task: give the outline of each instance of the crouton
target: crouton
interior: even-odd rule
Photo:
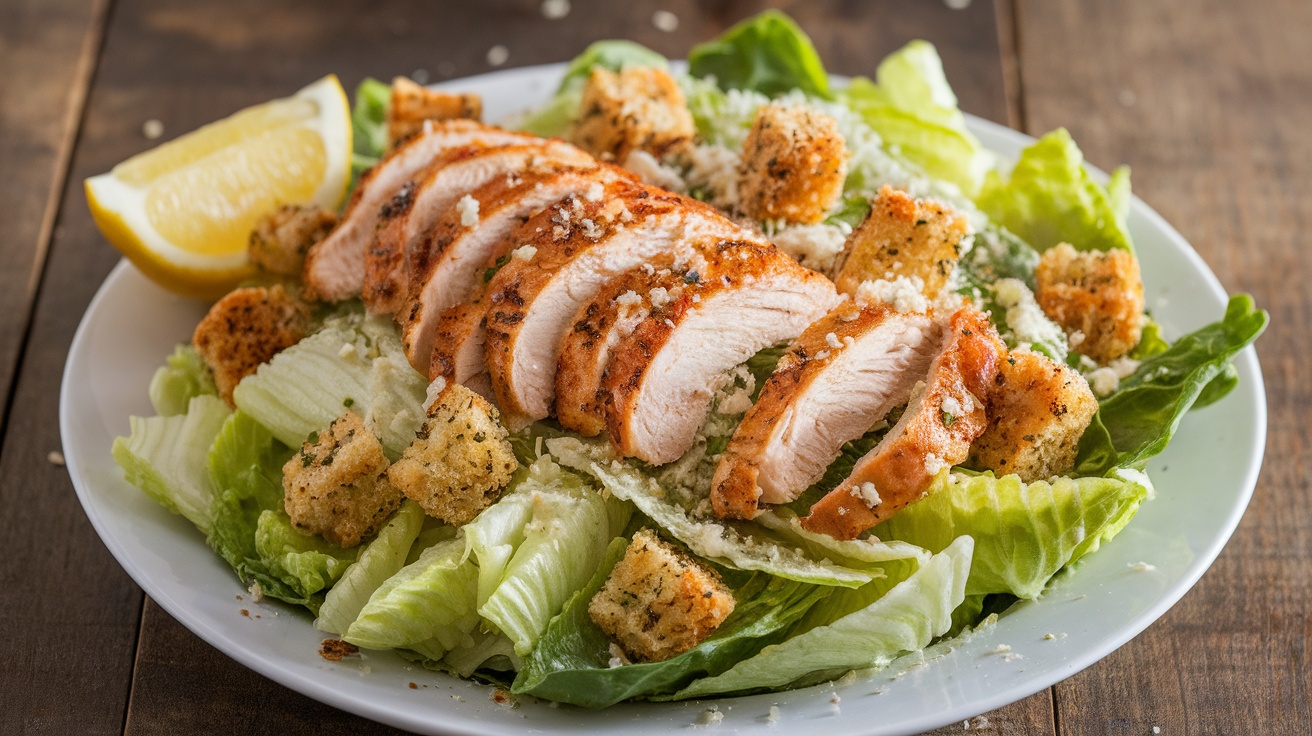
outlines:
[[[745,140],[739,172],[738,190],[741,210],[752,219],[808,223],[820,222],[841,194],[847,168],[845,143],[834,118],[805,106],[789,106],[773,103],[760,107]]]
[[[414,442],[407,447],[402,456],[388,471],[388,479],[407,496],[417,502],[428,515],[456,526],[465,525],[496,500],[509,481],[518,464],[508,439],[508,432],[500,422],[497,410],[485,399],[464,386],[452,384],[445,388],[429,410],[427,417]]]
[[[243,288],[234,290],[214,304],[193,332],[192,342],[197,352],[211,370],[221,397],[231,408],[233,390],[240,381],[285,348],[294,344],[304,337],[308,321],[308,309],[280,286]]]
[[[1070,335],[1070,347],[1100,363],[1106,364],[1129,353],[1140,341],[1145,303],[1139,264],[1134,255],[1123,250],[1077,252],[1071,245],[1063,243],[1044,251],[1036,271],[1036,300],[1044,312]]]
[[[337,216],[332,212],[316,206],[284,205],[260,221],[250,235],[248,253],[250,260],[271,273],[288,277],[301,277],[305,257],[311,247],[325,238],[337,223]]]
[[[839,263],[835,283],[840,293],[855,295],[862,282],[884,280],[892,282],[901,277],[921,283],[924,296],[932,301],[944,289],[960,255],[960,244],[967,231],[967,219],[936,201],[914,199],[904,192],[884,186],[872,201],[870,214],[849,236]]]
[[[344,548],[355,547],[363,539],[375,533],[401,504],[401,493],[382,477],[388,463],[379,440],[365,426],[360,416],[349,411],[332,423],[328,429],[309,438],[283,467],[284,506],[294,526],[303,532],[320,535],[330,542]]]
[[[628,67],[617,73],[598,67],[593,70],[584,89],[579,116],[570,130],[569,140],[602,160],[623,163],[633,151],[644,150],[659,159],[687,144],[694,134],[694,124],[681,89],[667,71],[652,67]]]
[[[644,661],[663,661],[689,650],[710,636],[733,611],[735,603],[732,593],[718,576],[658,537],[651,530],[642,530],[635,535],[624,556],[615,566],[603,587],[590,601],[588,611],[593,622],[620,645],[631,658]]]
[[[989,392],[987,410],[988,424],[983,434],[972,444],[970,462],[973,468],[993,470],[998,475],[1017,474],[1025,483],[1068,474],[1073,471],[1079,440],[1098,408],[1098,403],[1087,382],[1077,371],[1039,354],[1030,352],[1013,352],[1000,366],[1000,372]]]
[[[456,94],[428,89],[404,77],[396,77],[393,81],[387,116],[388,148],[394,148],[400,143],[421,131],[426,121],[437,121],[464,118],[480,120],[482,116],[482,101],[480,95],[465,93]]]

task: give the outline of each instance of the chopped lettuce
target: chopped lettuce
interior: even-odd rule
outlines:
[[[764,645],[781,640],[786,629],[830,590],[772,577],[761,573],[740,576],[735,587],[735,610],[709,638],[690,650],[665,661],[612,666],[609,639],[588,617],[588,605],[626,549],[627,540],[615,539],[588,584],[573,594],[561,614],[552,620],[536,648],[526,658],[512,689],[517,693],[528,694],[591,708],[602,708],[632,697],[671,694],[697,677],[721,673],[735,663],[758,652]]]
[[[517,121],[516,126],[524,131],[547,137],[558,137],[564,135],[577,115],[587,80],[594,68],[602,68],[617,72],[626,67],[668,67],[665,57],[639,44],[625,40],[603,40],[591,44],[581,54],[571,61],[555,94],[548,102]]]
[[[356,561],[348,567],[328,592],[314,624],[319,630],[340,635],[345,633],[351,623],[355,621],[375,590],[404,566],[409,552],[420,532],[424,517],[422,509],[415,502],[407,500],[360,553]]]
[[[343,637],[348,642],[371,649],[408,648],[418,651],[431,659],[438,659],[445,652],[461,644],[478,623],[475,601],[477,586],[477,568],[471,559],[463,561],[465,541],[459,537],[435,544],[425,550],[417,561],[405,567],[384,581],[372,595]]]
[[[470,635],[469,639],[444,654],[440,664],[459,676],[468,678],[481,669],[503,671],[520,669],[523,661],[515,651],[513,642],[507,636],[494,632],[487,632],[476,629]]]
[[[231,413],[219,397],[209,394],[201,394],[189,398],[186,414],[145,418],[130,417],[130,436],[116,438],[111,451],[116,462],[124,470],[127,480],[166,508],[183,516],[208,535],[213,525],[211,508],[217,489],[207,464],[209,448]]]
[[[716,39],[693,47],[688,55],[690,75],[701,78],[712,77],[721,89],[748,89],[772,97],[797,89],[808,95],[825,99],[832,97],[827,73],[811,41],[792,19],[778,10],[767,10],[730,28]]]
[[[1138,474],[1125,478],[1063,478],[1024,484],[1015,474],[997,478],[988,473],[973,476],[941,470],[926,496],[874,528],[873,533],[884,539],[903,540],[936,552],[946,548],[960,535],[970,535],[976,542],[967,594],[1009,593],[1024,599],[1036,598],[1055,572],[1094,549],[1120,531],[1151,492],[1146,476]]]
[[[332,586],[356,559],[359,550],[342,548],[328,542],[321,537],[309,535],[294,528],[288,515],[281,509],[265,509],[258,516],[255,533],[255,551],[271,574],[284,582],[300,596],[309,598]]]
[[[166,360],[166,364],[158,369],[152,378],[149,388],[149,397],[157,414],[166,417],[187,413],[191,398],[205,394],[216,395],[217,391],[209,370],[190,344],[179,344]]]
[[[279,353],[236,387],[233,398],[236,406],[266,427],[284,444],[298,448],[311,433],[322,430],[349,409],[362,416],[367,426],[377,434],[390,458],[395,459],[413,439],[422,421],[427,379],[410,366],[391,318],[363,316],[358,306],[346,314],[328,319],[321,330]]]
[[[977,205],[994,220],[1041,251],[1064,241],[1079,250],[1133,249],[1126,221],[1129,198],[1129,168],[1116,168],[1107,187],[1097,183],[1084,167],[1083,154],[1065,129],[1058,128],[1025,149],[1006,180],[996,172],[990,172],[976,198]]]
[[[365,78],[357,87],[351,116],[353,149],[351,162],[352,172],[350,187],[352,191],[363,172],[376,164],[387,149],[387,114],[390,103],[391,89],[389,85],[374,78]]]
[[[782,578],[815,584],[856,587],[884,574],[878,564],[870,564],[871,556],[889,560],[916,556],[920,551],[912,546],[871,542],[865,558],[844,564],[825,557],[813,558],[797,543],[756,525],[700,520],[669,498],[657,482],[628,463],[615,459],[606,445],[570,438],[557,438],[546,442],[549,450],[562,464],[593,476],[612,495],[631,502],[644,514],[697,554],[718,564],[741,570],[760,570]]]
[[[810,609],[798,626],[799,632],[780,644],[770,646],[719,675],[698,680],[674,696],[679,699],[800,686],[824,680],[855,669],[883,667],[902,654],[922,649],[953,626],[952,614],[965,598],[966,581],[971,565],[973,541],[963,535],[905,579],[886,578],[854,590],[834,591]]]
[[[928,175],[952,182],[968,195],[977,191],[993,162],[993,156],[967,128],[955,96],[944,75],[940,59],[933,44],[917,39],[885,58],[877,69],[875,82],[863,77],[856,78],[840,95],[840,99],[861,115],[891,149],[922,168]]]
[[[603,496],[580,476],[560,467],[547,455],[531,465],[526,478],[515,487],[513,494],[516,499],[527,499],[530,517],[520,532],[522,539],[507,562],[494,589],[477,611],[513,641],[516,653],[522,656],[529,652],[549,622],[563,607],[573,593],[586,583],[603,557],[608,544],[628,525],[632,507],[618,498]]]
[[[1144,469],[1147,461],[1165,449],[1184,415],[1219,376],[1223,382],[1215,391],[1222,394],[1232,386],[1224,374],[1235,355],[1258,338],[1268,323],[1268,312],[1256,308],[1250,295],[1231,296],[1223,319],[1182,337],[1166,350],[1143,360],[1133,374],[1122,380],[1116,392],[1102,399],[1092,422],[1080,439],[1076,472],[1080,475],[1106,475],[1118,468]],[[1206,397],[1213,400],[1220,397],[1214,394]]]

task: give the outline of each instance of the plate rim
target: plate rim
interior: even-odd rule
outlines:
[[[80,454],[67,450],[78,416],[71,402],[74,368],[88,351],[92,319],[132,267],[125,258],[111,270],[82,315],[67,356],[60,386],[59,422],[67,469],[82,507],[101,541],[128,575],[173,618],[224,655],[271,680],[332,707],[390,725],[436,733],[471,734],[490,732],[495,724],[474,720],[437,724],[405,711],[399,712],[351,693],[343,693],[320,679],[304,676],[260,655],[252,646],[233,646],[233,642],[182,605],[162,585],[144,575],[99,510],[90,487],[91,480],[83,475]],[[1236,495],[1226,495],[1230,503],[1223,525],[1156,602],[1113,631],[1098,647],[1082,650],[1039,675],[985,697],[898,722],[887,734],[915,733],[953,723],[1008,705],[1060,682],[1098,662],[1134,638],[1159,619],[1197,584],[1230,540],[1251,501],[1263,462],[1268,428],[1268,410],[1260,360],[1251,345],[1236,356],[1235,364],[1245,375],[1243,390],[1251,400],[1256,428],[1244,456],[1248,463]],[[1195,272],[1201,276],[1212,296],[1223,303],[1228,296],[1218,277],[1182,235],[1157,212],[1136,195],[1130,199],[1133,213],[1146,218],[1189,262]],[[500,70],[444,82],[437,86],[474,87],[492,82],[510,82],[520,77],[553,81],[567,65],[561,62]],[[1037,139],[1027,134],[967,113],[967,126],[983,139],[1003,140],[1010,146],[1023,147]],[[740,702],[744,697],[687,702],[699,703]],[[1106,173],[1086,163],[1093,175],[1105,179]],[[834,733],[848,733],[843,728],[835,728]],[[603,712],[614,713],[621,705]],[[434,705],[433,714],[444,709]]]

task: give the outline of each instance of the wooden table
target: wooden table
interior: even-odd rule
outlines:
[[[81,181],[154,144],[142,134],[145,120],[160,120],[168,138],[336,71],[350,88],[367,74],[385,79],[422,70],[432,80],[489,71],[488,49],[505,45],[510,66],[567,60],[596,38],[629,37],[674,58],[765,4],[757,2],[614,2],[575,0],[566,20],[546,20],[536,0],[320,2],[243,0],[201,4],[175,0],[0,0],[0,467],[0,733],[381,733],[390,731],[273,685],[204,644],[145,597],[99,543],[53,453],[61,447],[56,419],[60,372],[79,316],[118,256],[95,231],[82,192]],[[1312,55],[1306,50],[1312,5],[1294,0],[1234,3],[1217,0],[906,1],[781,3],[808,30],[833,73],[869,74],[884,55],[916,36],[936,42],[964,109],[1034,134],[1066,125],[1095,165],[1132,164],[1135,191],[1179,228],[1232,291],[1250,291],[1272,315],[1272,327],[1259,345],[1271,409],[1267,462],[1245,520],[1211,571],[1171,612],[1118,652],[1065,682],[968,724],[974,732],[1052,734],[1310,734],[1310,640],[1312,636],[1312,455],[1304,412],[1312,408],[1312,289]],[[657,8],[675,13],[678,29],[661,31],[651,21]]]

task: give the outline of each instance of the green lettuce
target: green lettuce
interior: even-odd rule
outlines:
[[[569,438],[547,440],[548,451],[564,465],[592,476],[612,495],[632,503],[644,514],[698,555],[723,566],[741,570],[759,570],[779,577],[813,584],[858,587],[883,574],[882,569],[867,558],[898,559],[915,556],[921,551],[912,546],[872,542],[862,561],[847,564],[824,557],[812,557],[800,545],[757,525],[695,519],[685,508],[672,501],[657,482],[628,463],[617,460],[606,445]]]
[[[112,456],[125,473],[126,479],[169,510],[183,516],[208,536],[213,525],[212,506],[217,490],[207,464],[209,448],[231,414],[222,400],[212,394],[201,394],[189,398],[187,413],[170,416],[129,417],[130,436],[116,438],[111,449]]]
[[[675,695],[677,699],[703,697],[806,685],[832,678],[850,670],[883,667],[902,654],[922,649],[953,626],[953,612],[964,601],[974,542],[963,535],[905,579],[886,578],[857,589],[832,592],[809,610],[798,626],[799,632],[780,644],[765,647],[755,656],[739,662],[722,674],[698,680]]]
[[[371,649],[411,648],[434,660],[464,642],[479,620],[475,607],[477,584],[477,569],[472,560],[464,560],[465,540],[457,537],[434,545],[425,550],[416,561],[385,580],[370,597],[355,621],[351,623],[343,637],[348,642]]]
[[[723,672],[735,663],[758,652],[764,645],[781,640],[788,628],[829,590],[773,577],[760,573],[734,576],[735,610],[712,635],[691,650],[664,661],[611,666],[610,640],[591,620],[586,608],[626,549],[627,539],[613,540],[590,582],[572,596],[560,615],[554,617],[535,649],[526,657],[512,691],[591,708],[603,708],[629,698],[672,693],[697,677]]]
[[[531,466],[525,479],[516,486],[509,501],[526,500],[530,514],[527,523],[520,527],[522,538],[505,564],[495,587],[485,601],[481,601],[478,612],[514,643],[516,653],[522,656],[529,652],[551,619],[561,610],[572,594],[587,582],[604,556],[607,546],[628,524],[632,507],[618,498],[603,496],[581,477],[560,467],[548,456],[543,456]]]
[[[503,634],[475,629],[468,640],[447,652],[443,656],[440,665],[461,677],[469,678],[478,670],[517,671],[522,667],[522,660],[516,652],[512,641]]]
[[[309,598],[332,586],[356,559],[359,549],[344,549],[328,542],[321,537],[307,534],[296,529],[283,509],[266,509],[258,516],[255,533],[255,551],[272,576],[276,576],[301,597]]]
[[[767,10],[732,27],[715,40],[694,46],[688,54],[690,75],[701,78],[713,77],[721,89],[745,89],[773,97],[796,89],[808,95],[825,99],[832,98],[828,76],[818,54],[810,40],[791,18],[776,10]]]
[[[350,189],[353,190],[363,172],[377,164],[387,147],[387,115],[390,104],[391,90],[390,85],[373,78],[365,78],[356,88],[354,105],[351,112],[353,149],[351,163],[352,171]]]
[[[1254,342],[1265,329],[1269,318],[1267,312],[1256,308],[1251,296],[1240,294],[1230,298],[1223,319],[1182,337],[1166,350],[1143,360],[1133,374],[1121,381],[1116,392],[1102,399],[1092,422],[1080,439],[1076,471],[1079,475],[1106,475],[1118,468],[1144,469],[1147,461],[1165,449],[1183,417],[1214,380],[1225,375],[1228,366],[1238,352]],[[1222,377],[1221,394],[1234,385]]]
[[[1129,168],[1116,168],[1107,187],[1097,183],[1084,167],[1083,154],[1065,129],[1058,128],[1025,149],[1006,180],[996,172],[989,172],[975,202],[991,218],[1041,251],[1064,241],[1079,250],[1133,249],[1126,221],[1129,199]]]
[[[217,395],[217,390],[207,367],[191,345],[179,344],[154,375],[149,386],[149,397],[158,415],[168,417],[187,413],[191,398],[202,395]]]
[[[360,553],[356,561],[347,568],[326,595],[315,624],[319,630],[340,635],[345,633],[351,623],[355,621],[371,595],[381,584],[404,566],[409,552],[420,532],[424,518],[423,510],[414,502],[407,500]]]
[[[1015,474],[997,478],[988,473],[973,476],[944,471],[935,478],[927,496],[874,528],[879,538],[903,540],[936,552],[946,548],[959,536],[968,535],[975,539],[974,559],[966,592],[970,595],[1008,593],[1024,599],[1036,598],[1056,571],[1095,549],[1122,529],[1151,491],[1146,476],[1138,473],[1126,478],[1062,478],[1025,484]]]
[[[968,195],[976,192],[993,163],[993,157],[967,128],[956,98],[945,77],[940,59],[933,45],[917,39],[885,58],[877,69],[875,82],[863,77],[856,78],[840,95],[841,100],[864,118],[890,148],[934,177],[952,182]]]
[[[329,318],[321,330],[281,352],[236,386],[233,397],[235,405],[270,430],[283,444],[298,448],[311,433],[325,429],[349,408],[364,418],[366,424],[377,434],[390,459],[396,459],[412,440],[423,419],[422,407],[429,381],[410,366],[391,318],[363,316],[358,305],[344,315]]]
[[[651,67],[666,68],[668,63],[665,57],[639,44],[625,40],[603,40],[591,44],[581,54],[571,61],[555,94],[549,101],[517,122],[515,127],[534,134],[546,137],[558,137],[564,135],[578,114],[585,85],[594,68],[602,68],[617,72],[626,67]]]

